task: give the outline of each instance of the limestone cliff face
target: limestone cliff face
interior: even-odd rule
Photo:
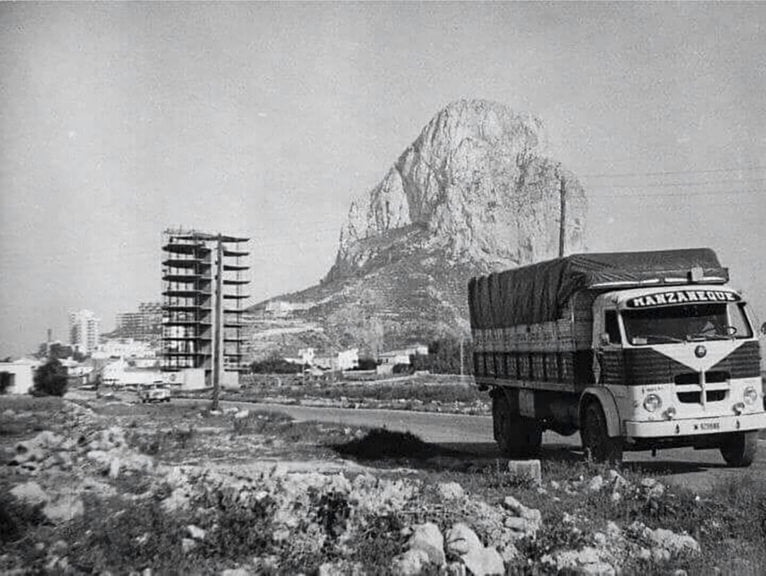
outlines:
[[[451,104],[436,115],[394,163],[379,184],[352,202],[341,235],[335,264],[320,285],[255,306],[253,311],[266,318],[268,309],[281,309],[279,321],[288,323],[280,333],[279,349],[289,348],[298,336],[286,338],[285,334],[300,335],[299,343],[313,342],[323,347],[358,346],[374,351],[451,334],[468,334],[466,283],[471,276],[555,257],[558,253],[562,187],[566,198],[566,252],[583,251],[586,197],[575,176],[547,154],[547,139],[540,119],[514,112],[502,104],[481,100],[463,100]],[[301,326],[311,326],[309,334],[301,333]],[[254,356],[266,349],[255,345]]]
[[[569,252],[583,249],[585,195],[575,177],[547,155],[547,140],[541,121],[533,116],[517,114],[501,104],[479,100],[463,100],[450,105],[436,115],[388,171],[382,181],[367,194],[352,203],[347,221],[342,230],[336,263],[327,278],[334,279],[359,272],[386,245],[373,241],[414,229],[427,230],[428,246],[442,249],[452,262],[471,262],[508,267],[555,256],[558,250],[560,187],[564,187],[567,203],[566,245]]]

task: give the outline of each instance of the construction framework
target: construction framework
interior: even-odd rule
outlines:
[[[161,369],[166,372],[178,372],[188,369],[203,369],[206,386],[213,388],[215,402],[221,385],[238,379],[238,372],[243,369],[242,358],[243,301],[250,296],[243,292],[249,281],[243,276],[250,267],[242,260],[250,254],[246,245],[248,238],[202,232],[197,230],[169,229],[163,233],[163,249],[162,276],[163,281],[162,358]]]

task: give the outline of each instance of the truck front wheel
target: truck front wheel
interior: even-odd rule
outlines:
[[[757,449],[757,443],[758,431],[751,432],[741,432],[730,435],[720,448],[721,453],[728,466],[733,467],[747,467],[751,465],[754,460]]]
[[[534,456],[538,454],[542,443],[542,429],[538,422],[534,419],[521,416],[512,412],[506,399],[501,396],[493,397],[493,429],[495,439],[502,454],[507,457],[515,457]]]
[[[622,439],[609,437],[606,419],[603,410],[597,401],[591,401],[586,407],[583,416],[583,421],[581,427],[581,437],[584,450],[594,461],[621,462],[623,454]]]

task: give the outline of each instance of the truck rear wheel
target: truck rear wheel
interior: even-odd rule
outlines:
[[[584,451],[595,461],[622,462],[623,450],[622,440],[620,437],[612,438],[608,436],[608,429],[605,415],[598,401],[591,401],[585,408],[581,430],[581,437]]]
[[[534,419],[521,416],[512,412],[506,398],[497,395],[493,400],[493,425],[494,437],[502,454],[507,457],[533,456],[538,454],[542,443],[542,429],[538,422]]]
[[[728,466],[733,467],[747,467],[751,465],[754,460],[757,450],[757,440],[758,434],[756,430],[752,432],[741,432],[730,435],[725,442],[720,448],[721,453]]]

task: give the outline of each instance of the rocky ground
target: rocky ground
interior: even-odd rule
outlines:
[[[0,398],[0,495],[0,573],[113,574],[369,574],[604,574],[763,573],[765,565],[766,498],[762,484],[748,476],[705,497],[670,488],[638,471],[564,460],[512,466],[499,460],[466,459],[405,434],[293,422],[286,417],[243,410],[211,413],[204,404],[147,406],[104,400],[76,403],[62,400]]]

